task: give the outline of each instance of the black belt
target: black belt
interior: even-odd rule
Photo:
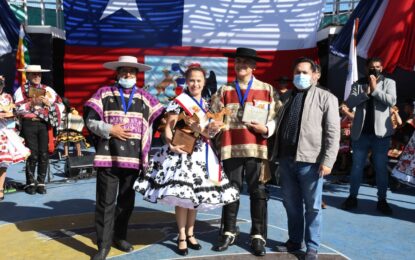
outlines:
[[[30,121],[41,121],[41,119],[37,117],[32,117],[34,118],[24,118],[21,120]]]

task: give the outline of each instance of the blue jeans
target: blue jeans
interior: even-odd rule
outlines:
[[[362,134],[357,141],[352,141],[353,159],[353,163],[350,175],[350,196],[357,197],[363,173],[364,168],[369,151],[370,149],[372,152],[374,168],[376,175],[376,180],[378,191],[377,195],[379,199],[386,199],[386,196],[388,184],[388,172],[387,168],[388,158],[388,150],[390,146],[390,137],[379,138],[374,135],[370,135]]]
[[[320,242],[320,233],[322,221],[322,214],[321,207],[323,178],[319,178],[319,163],[313,163],[295,162],[291,156],[286,158],[281,158],[279,162],[279,169],[283,200],[283,204],[286,210],[288,219],[288,233],[290,241],[297,243],[302,243],[304,237],[307,249],[318,250]],[[304,211],[304,204],[305,206],[305,214]]]

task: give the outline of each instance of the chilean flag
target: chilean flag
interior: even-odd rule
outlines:
[[[415,70],[415,0],[361,0],[352,14],[349,20],[331,46],[333,52],[345,56],[349,49],[350,41],[350,35],[352,34],[353,22],[358,17],[360,21],[357,39],[357,53],[361,58],[376,57],[380,57],[384,60],[383,65],[387,72],[392,73],[396,67],[411,71]]]
[[[108,61],[116,61],[120,55],[132,55],[137,57],[139,61],[152,66],[153,70],[140,74],[138,79],[147,88],[161,86],[163,82],[174,81],[175,88],[182,83],[183,72],[188,64],[197,62],[215,77],[215,83],[219,86],[234,78],[233,60],[222,56],[227,52],[234,52],[237,47],[247,47],[256,49],[259,55],[269,59],[269,63],[259,63],[255,73],[256,77],[271,84],[280,76],[292,76],[291,64],[293,60],[301,56],[308,56],[317,60],[316,37],[325,2],[324,0],[307,0],[289,1],[271,0],[265,1],[229,0],[218,0],[212,1],[190,0],[64,0],[64,7],[66,38],[64,65],[65,71],[65,96],[80,107],[99,86],[114,83],[115,72],[104,69],[101,65]]]

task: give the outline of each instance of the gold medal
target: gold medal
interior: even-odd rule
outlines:
[[[129,118],[125,117],[123,120],[124,123],[127,124],[129,123]]]

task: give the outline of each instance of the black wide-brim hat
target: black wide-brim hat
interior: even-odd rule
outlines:
[[[223,54],[225,57],[234,58],[238,57],[249,58],[254,60],[258,62],[267,62],[270,60],[257,56],[256,50],[248,48],[240,47],[238,47],[235,53],[225,53]]]

